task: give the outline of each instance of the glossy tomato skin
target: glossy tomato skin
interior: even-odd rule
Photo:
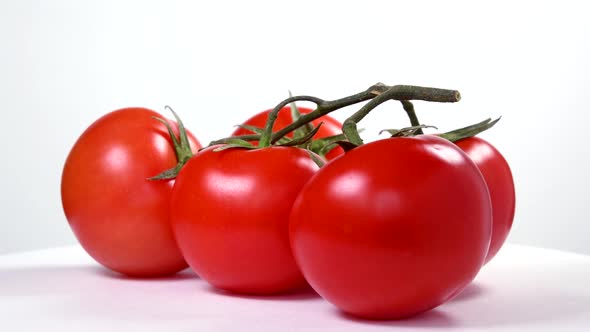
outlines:
[[[314,139],[322,138],[342,134],[342,124],[337,120],[325,114],[324,116],[311,122],[315,128],[322,122],[324,122],[314,137]],[[275,132],[290,125],[293,121],[289,105],[281,109],[273,126],[273,132]],[[266,110],[255,115],[247,120],[244,124],[264,128],[269,114],[273,110]],[[327,160],[331,160],[343,154],[344,150],[340,147],[335,147],[327,153],[325,157]],[[243,128],[238,128],[231,134],[233,136],[254,134],[250,131]],[[314,110],[303,107],[298,107],[300,114],[308,114]],[[293,133],[289,133],[286,137],[293,137]]]
[[[515,212],[515,191],[513,178],[509,165],[501,153],[493,146],[482,138],[476,137],[465,138],[454,143],[461,149],[475,162],[482,174],[487,185],[490,195],[492,207],[492,234],[490,246],[486,258],[486,263],[490,261],[497,253],[500,249],[505,241],[511,229]]]
[[[188,161],[177,178],[172,197],[171,210],[171,219],[174,231],[181,250],[190,266],[197,274],[215,287],[232,292],[254,294],[271,294],[291,291],[306,284],[293,258],[289,244],[288,230],[289,212],[298,192],[318,168],[305,150],[286,147],[271,147],[257,150],[232,149],[216,152],[211,148],[205,149]]]
[[[483,263],[489,245],[491,229],[491,211],[489,194],[483,178],[474,163],[459,149],[450,142],[434,136],[422,135],[411,138],[394,138],[368,143],[325,165],[303,188],[294,204],[290,221],[290,236],[293,253],[307,281],[319,294],[345,312],[361,317],[375,319],[397,319],[417,314],[440,305],[462,289],[475,277]]]
[[[81,245],[94,259],[111,270],[135,277],[153,277],[173,274],[187,267],[173,236],[169,220],[169,201],[174,181],[149,181],[148,178],[174,166],[177,162],[172,143],[164,125],[151,117],[163,117],[159,114],[146,108],[127,108],[112,112],[98,119],[81,135],[69,153],[62,172],[61,193],[63,208],[68,222]],[[189,133],[189,139],[194,152],[200,147],[198,141]]]

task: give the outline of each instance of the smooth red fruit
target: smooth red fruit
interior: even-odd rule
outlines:
[[[347,313],[367,318],[386,319],[402,318],[420,313],[442,304],[468,285],[481,268],[488,249],[491,231],[491,208],[488,190],[480,172],[468,156],[452,143],[435,136],[423,135],[409,138],[394,138],[372,142],[354,149],[323,167],[303,188],[293,206],[290,222],[290,238],[294,256],[306,279],[320,295]]]
[[[327,115],[325,115],[311,122],[314,127],[316,127],[323,122],[323,124],[313,138],[316,139],[342,134],[342,124],[335,119]],[[281,109],[278,114],[276,121],[273,126],[273,132],[275,132],[290,125],[293,121],[289,105]],[[247,125],[255,126],[260,128],[264,128],[269,114],[272,110],[266,110],[255,115],[243,123]],[[337,146],[325,155],[326,159],[331,160],[343,154],[345,152],[341,147]],[[232,136],[245,135],[253,134],[253,132],[243,128],[237,128],[232,134]],[[298,107],[300,114],[308,114],[314,110],[303,107]],[[287,137],[293,137],[293,133],[288,133]],[[256,145],[258,142],[252,142]]]
[[[286,292],[305,285],[305,281],[294,261],[289,244],[288,227],[289,215],[292,204],[300,190],[318,168],[305,150],[291,147],[271,147],[253,150],[234,148],[215,152],[213,147],[203,150],[189,160],[177,177],[171,200],[171,220],[176,238],[183,254],[190,266],[198,275],[217,288],[239,293],[268,294]]]
[[[488,187],[490,195],[492,207],[492,234],[491,241],[488,253],[486,257],[486,263],[490,261],[497,253],[500,249],[505,241],[511,229],[515,212],[515,191],[513,178],[509,165],[503,156],[496,148],[486,141],[478,137],[471,137],[454,142],[475,162],[481,172]]]
[[[169,201],[174,181],[151,181],[146,179],[176,165],[177,161],[171,140],[164,125],[152,117],[164,118],[154,111],[143,108],[127,108],[112,112],[100,118],[84,131],[71,150],[64,165],[61,186],[62,205],[68,222],[81,245],[95,260],[112,270],[132,276],[143,277],[152,277],[172,274],[183,269],[187,266],[176,244],[169,221]],[[200,146],[199,142],[189,133],[190,144],[195,152]]]

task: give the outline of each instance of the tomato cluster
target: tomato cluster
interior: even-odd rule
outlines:
[[[504,242],[511,227],[515,206],[514,184],[508,163],[491,144],[470,134],[451,141],[444,135],[415,134],[416,130],[396,132],[392,137],[360,145],[340,131],[347,126],[326,115],[328,111],[388,93],[379,85],[362,94],[325,104],[316,98],[318,109],[299,108],[296,113],[288,112],[287,101],[270,110],[256,114],[228,137],[203,148],[177,117],[176,122],[165,120],[159,113],[143,108],[130,108],[114,111],[97,120],[80,137],[73,147],[64,166],[61,189],[63,206],[67,220],[82,246],[96,261],[117,272],[138,277],[152,277],[172,274],[189,266],[202,278],[215,287],[231,292],[253,294],[272,294],[295,291],[309,285],[321,296],[345,312],[361,317],[382,319],[403,318],[434,308],[455,296],[473,280],[483,265],[493,258]],[[276,136],[283,128],[311,124],[307,132]],[[312,146],[320,146],[323,153],[317,154]],[[314,145],[311,139],[330,144]],[[433,101],[443,98],[435,94]]]

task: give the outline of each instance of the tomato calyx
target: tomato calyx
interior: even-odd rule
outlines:
[[[293,135],[294,138],[297,138],[305,136],[315,129],[311,122],[309,122],[294,130]],[[296,121],[301,117],[301,113],[295,102],[288,104],[290,105],[291,117],[294,120],[292,121]],[[289,93],[289,97],[293,97],[293,96],[290,90]],[[264,129],[261,133],[261,135],[264,131]]]
[[[282,146],[302,146],[300,145],[306,146],[311,141],[313,137],[318,131],[321,127],[323,123],[323,122],[318,125],[318,126],[314,128],[310,131],[306,133],[299,137],[295,137],[295,138],[284,143],[281,143],[277,142],[277,145]]]
[[[490,118],[475,124],[447,132],[435,135],[445,139],[449,141],[454,142],[470,137],[472,137],[494,126],[502,117],[493,120]],[[422,133],[417,133],[423,129],[428,128],[438,129],[437,127],[429,125],[417,125],[400,129],[385,129],[380,131],[379,134],[386,132],[390,134],[392,138],[395,137],[410,137],[424,134]]]
[[[256,134],[252,135],[242,135],[232,136],[233,138],[237,138],[243,141],[258,141],[261,135],[264,130],[264,128],[259,127],[251,125],[244,124],[240,124],[235,127],[243,128]],[[222,144],[230,138],[225,139],[219,140],[211,142],[210,145]],[[284,137],[277,141],[278,144],[289,142],[290,140],[288,137]]]
[[[384,132],[388,132],[391,136],[392,137],[409,137],[414,136],[416,135],[418,131],[422,131],[422,129],[427,128],[431,128],[438,129],[437,127],[429,125],[419,125],[415,126],[407,127],[400,129],[384,129],[379,132],[380,135]]]
[[[261,135],[241,135],[237,136],[233,136],[214,141],[213,141],[208,145],[210,146],[222,144],[229,145],[227,148],[236,147],[240,148],[257,149],[262,147],[253,145],[250,141],[255,141],[259,139]],[[318,131],[323,123],[322,121],[317,127],[313,127],[311,131],[304,134],[304,136],[295,137],[291,139],[287,137],[283,137],[272,145],[277,146],[298,146],[306,149],[309,142],[310,143],[313,137]],[[237,125],[240,127],[255,132],[260,132],[264,129],[258,127],[247,125]],[[217,148],[216,151],[222,151]]]
[[[455,142],[467,138],[472,137],[494,126],[500,119],[501,117],[492,121],[490,118],[475,124],[440,134],[433,134],[451,142]],[[424,134],[423,132],[419,133],[418,132],[425,128],[439,129],[437,127],[429,125],[418,125],[399,129],[385,129],[380,131],[379,134],[386,132],[390,134],[392,138],[397,137],[410,137]]]
[[[167,120],[157,117],[152,117],[156,120],[164,124],[165,125],[173,144],[178,163],[174,167],[164,171],[155,176],[148,178],[148,180],[166,180],[175,178],[186,163],[193,155],[188,139],[185,127],[179,116],[177,114],[170,106],[166,105],[165,108],[171,112],[177,121],[179,133],[179,137],[176,137],[170,124]]]
[[[231,148],[260,149],[260,147],[254,145],[248,141],[240,138],[242,136],[236,136],[212,142],[210,146],[218,144],[223,144],[223,145],[214,149],[213,151],[216,152],[222,151]],[[312,137],[317,133],[322,124],[321,123],[311,131],[304,136],[292,139],[289,139],[285,137],[274,145],[277,146],[281,146],[302,147],[306,148],[306,144],[311,141]],[[251,130],[259,130],[259,128],[253,126],[241,125],[239,126]]]
[[[303,144],[299,144],[299,146],[313,152],[318,155],[324,158],[332,150],[338,146],[333,143],[346,137],[342,134],[335,135],[316,139],[305,140]],[[315,130],[317,130],[322,123],[318,124],[318,128],[315,129],[311,121],[292,131],[295,139],[305,137]],[[291,116],[294,123],[302,116],[295,102],[290,103]],[[278,143],[287,138],[284,136],[277,141]],[[290,90],[289,92],[289,97],[293,97]],[[311,136],[312,138],[315,134]]]
[[[279,139],[274,145],[281,146],[297,146],[309,150],[322,157],[325,157],[330,151],[338,146],[338,142],[346,139],[345,135],[341,134],[315,139],[313,138],[319,130],[319,124],[316,128],[309,122],[309,126],[305,125],[295,130],[293,140],[285,136]],[[251,131],[258,135],[245,135],[233,136],[233,138],[238,139],[237,143],[240,147],[251,148],[255,147],[248,141],[258,141],[265,128],[242,124],[236,126]],[[220,144],[236,143],[237,142],[229,138],[224,139],[211,142],[209,146]],[[306,127],[310,128],[303,131],[298,132],[298,130]],[[359,132],[363,131],[362,127]]]
[[[314,151],[309,148],[312,142],[313,137],[321,127],[323,122],[303,136],[291,139],[284,137],[272,146],[293,147],[301,148],[307,150],[309,156],[320,169],[327,162],[323,159],[324,155],[319,155]],[[216,141],[210,143],[210,146],[221,144],[221,145],[213,150],[213,152],[219,152],[227,149],[236,148],[240,148],[252,150],[257,149],[262,149],[261,147],[253,145],[250,141],[239,138],[243,136],[237,136],[235,137],[231,137]],[[259,131],[263,129],[253,126],[241,125],[239,126],[254,131]]]
[[[218,147],[212,151],[217,152],[232,148],[242,148],[252,150],[252,149],[256,149],[257,147],[253,145],[248,141],[238,138],[231,139],[231,138],[224,141],[223,145],[222,145]],[[211,146],[215,144],[213,144],[208,145]]]
[[[336,144],[342,148],[345,152],[347,152],[359,146],[359,145],[353,143],[349,141],[345,139],[337,141],[334,143]]]
[[[318,139],[313,140],[308,143],[307,149],[314,152],[319,155],[323,157],[330,152],[330,151],[338,146],[337,142],[347,139],[344,134],[339,134],[335,135]]]

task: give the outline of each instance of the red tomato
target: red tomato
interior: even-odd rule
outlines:
[[[481,267],[488,249],[491,231],[491,207],[487,187],[475,164],[458,147],[443,139],[428,134],[410,138],[393,138],[369,143],[354,149],[323,167],[303,188],[293,206],[290,222],[290,238],[294,256],[309,284],[323,297],[347,313],[367,318],[389,319],[407,317],[436,307],[464,288],[476,275]]]
[[[115,271],[132,276],[145,277],[168,275],[183,269],[187,266],[175,242],[169,220],[169,201],[174,181],[151,181],[146,179],[174,166],[177,162],[174,148],[165,126],[151,117],[164,117],[153,111],[142,108],[126,108],[105,115],[92,124],[79,138],[68,155],[62,174],[61,191],[63,208],[67,219],[74,233],[82,246],[96,261]],[[189,133],[190,142],[194,151],[201,147],[198,141]]]
[[[490,195],[492,207],[492,234],[491,241],[488,253],[486,257],[486,263],[490,261],[499,251],[507,237],[513,222],[515,210],[515,189],[511,171],[509,165],[505,159],[496,148],[486,141],[478,137],[471,137],[455,142],[475,163],[481,172],[487,184]]]
[[[214,152],[213,147],[201,151],[187,162],[177,177],[172,196],[171,207],[171,222],[180,248],[191,268],[201,277],[217,288],[239,293],[266,294],[285,292],[305,285],[305,281],[294,261],[289,244],[288,225],[290,208],[300,190],[318,168],[305,150],[291,147],[271,147],[253,150],[235,148]]]
[[[335,119],[327,115],[325,115],[311,122],[315,128],[322,122],[323,122],[322,126],[314,136],[314,139],[317,139],[342,134],[342,124]],[[273,132],[275,132],[290,125],[293,121],[289,105],[281,109],[273,126]],[[272,110],[267,110],[254,115],[243,124],[264,128],[269,114]],[[326,159],[331,160],[344,153],[343,149],[338,145],[325,155]],[[237,128],[230,136],[246,135],[253,134],[253,132],[243,128]],[[314,110],[303,107],[298,107],[300,114],[306,114],[311,112]],[[288,133],[287,137],[293,137],[293,133]],[[252,142],[256,145],[258,142]]]

